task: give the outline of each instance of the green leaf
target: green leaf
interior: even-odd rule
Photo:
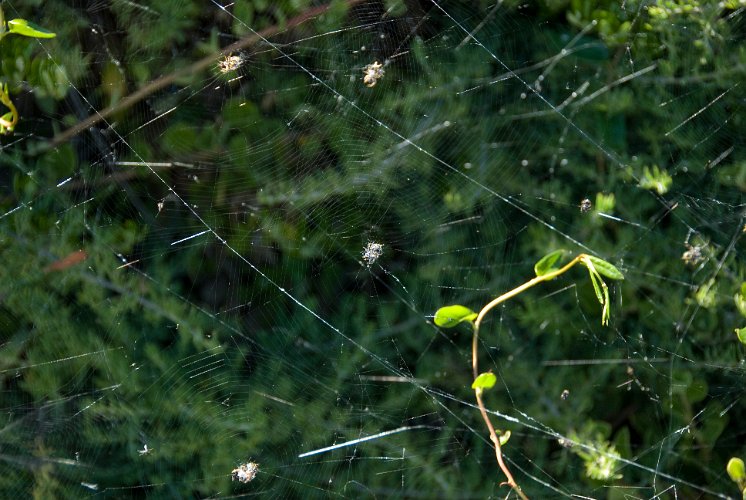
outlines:
[[[7,82],[4,86],[0,86],[0,102],[8,107],[10,107],[10,102],[11,104],[10,97],[8,91],[8,87]]]
[[[733,456],[729,461],[726,467],[727,472],[730,478],[735,482],[740,483],[746,480],[746,468],[743,461],[739,458]]]
[[[543,257],[535,264],[534,269],[537,277],[545,275],[553,271],[558,268],[554,266],[564,253],[564,250],[560,249],[561,250],[556,250],[548,254]]]
[[[47,30],[24,19],[15,18],[9,21],[8,22],[9,33],[13,33],[24,36],[38,38],[52,38],[56,36],[56,34]]]
[[[504,431],[503,433],[502,431],[498,437],[498,440],[501,446],[502,446],[506,445],[509,440],[511,436],[511,431]]]
[[[741,285],[740,290],[735,294],[734,299],[736,307],[742,316],[746,317],[746,282]]]
[[[493,373],[489,372],[485,372],[480,374],[474,381],[472,384],[472,389],[490,389],[495,385],[496,381],[496,377]]]
[[[589,268],[589,273],[594,290],[597,298],[602,305],[604,304],[604,296],[602,293],[601,286],[599,282],[602,279],[597,275],[599,274],[590,269]]]
[[[746,345],[746,327],[738,329],[734,329],[740,342]]]
[[[602,312],[602,326],[604,326],[608,325],[610,317],[610,309],[609,307],[608,296],[606,301],[603,305]]]
[[[597,212],[609,214],[613,212],[615,207],[615,197],[614,193],[605,194],[603,193],[597,193],[595,207]]]
[[[13,114],[12,112],[8,112],[3,115],[0,119],[4,120],[5,122],[12,123],[13,118]],[[14,129],[14,127],[7,127],[3,125],[0,125],[0,134],[6,134],[12,132]]]
[[[599,274],[613,280],[623,280],[624,276],[615,266],[606,261],[596,257],[590,255],[586,255],[586,258],[591,262],[593,266]]]
[[[642,175],[639,182],[640,187],[647,189],[656,191],[661,196],[668,192],[672,184],[672,178],[666,170],[654,165],[651,170],[648,166],[644,167]]]
[[[451,305],[440,308],[435,314],[434,321],[437,326],[448,328],[454,327],[464,321],[472,321],[479,315],[465,306],[457,305]]]
[[[597,298],[602,306],[602,325],[607,325],[610,318],[610,312],[609,303],[610,301],[608,288],[606,284],[597,269],[590,256],[585,256],[584,263],[588,269],[591,281]],[[605,262],[600,259],[596,259],[603,264]]]

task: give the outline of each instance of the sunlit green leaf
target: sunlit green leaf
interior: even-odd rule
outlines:
[[[746,327],[738,329],[735,330],[735,331],[740,342],[746,345]]]
[[[477,313],[464,306],[458,305],[451,305],[440,308],[435,314],[434,321],[437,326],[448,328],[453,327],[464,321],[471,321],[477,318]]]
[[[9,107],[10,105],[10,97],[8,91],[8,87],[7,82],[4,86],[0,86],[0,102]]]
[[[710,279],[699,287],[696,292],[694,297],[698,305],[703,308],[713,308],[717,303],[718,296],[717,293],[717,281],[714,279]]]
[[[498,440],[501,446],[502,446],[506,445],[509,440],[511,436],[511,431],[504,431],[499,435]]]
[[[607,296],[602,309],[602,326],[604,326],[608,325],[610,317],[610,312],[608,296]]]
[[[472,389],[490,389],[495,385],[496,381],[496,377],[493,373],[489,372],[485,372],[480,374],[474,381],[472,384]]]
[[[736,307],[741,314],[746,318],[746,283],[743,283],[738,293],[735,293],[734,300]]]
[[[615,207],[615,197],[614,193],[604,194],[606,193],[597,193],[596,199],[596,203],[595,207],[597,212],[605,213],[608,214],[612,213]]]
[[[542,276],[556,269],[555,264],[557,263],[564,253],[564,250],[560,249],[561,250],[556,250],[548,254],[543,257],[535,264],[534,269],[537,276]]]
[[[12,123],[14,117],[12,112],[8,112],[3,115],[0,119],[1,120],[8,123]],[[0,133],[5,134],[13,131],[14,127],[13,126],[7,127],[3,125],[0,125]]]
[[[746,468],[742,459],[736,457],[732,457],[729,461],[726,467],[727,472],[730,478],[734,481],[738,483],[746,481]]]
[[[589,273],[594,290],[597,298],[601,304],[604,304],[604,300],[601,288],[600,282],[600,278],[597,273],[589,269]]]
[[[56,36],[56,34],[47,30],[24,19],[17,19],[19,18],[8,21],[8,28],[9,33],[13,33],[24,36],[38,38],[52,38]]]
[[[591,262],[593,266],[599,274],[613,280],[623,280],[624,276],[615,266],[604,260],[593,256],[587,255],[587,259]]]
[[[672,184],[672,178],[665,169],[661,169],[656,164],[652,168],[644,167],[642,175],[638,184],[643,188],[655,191],[660,195],[662,195],[669,191]]]

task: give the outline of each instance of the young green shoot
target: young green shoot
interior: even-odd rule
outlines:
[[[511,487],[518,497],[527,500],[527,497],[515,480],[503,459],[502,448],[507,442],[511,433],[495,429],[490,419],[483,401],[483,393],[493,387],[497,380],[492,372],[479,373],[478,360],[479,329],[486,314],[498,305],[540,283],[554,279],[568,271],[576,265],[581,264],[586,267],[596,296],[602,307],[601,316],[602,325],[607,325],[610,318],[610,300],[608,287],[604,279],[623,280],[624,276],[615,266],[600,258],[585,254],[580,254],[562,267],[557,266],[564,254],[564,250],[557,250],[546,255],[535,264],[534,269],[536,276],[525,283],[497,297],[488,303],[477,313],[462,305],[451,305],[442,307],[435,313],[434,320],[436,325],[445,328],[452,328],[465,321],[472,327],[472,373],[474,380],[472,386],[481,415],[488,429],[491,441],[495,449],[496,460],[507,480],[503,483]]]
[[[732,457],[727,464],[726,469],[727,473],[733,482],[735,482],[742,494],[742,498],[746,499],[746,467],[743,460],[737,457]]]
[[[24,19],[10,19],[6,24],[1,6],[0,8],[0,41],[6,36],[12,34],[35,38],[52,38],[57,35]],[[18,113],[16,108],[10,98],[7,81],[4,85],[0,83],[0,102],[10,110],[0,117],[0,134],[7,134],[13,131],[18,121]]]

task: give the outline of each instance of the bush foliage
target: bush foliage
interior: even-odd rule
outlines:
[[[746,51],[742,2],[557,0],[534,2],[441,2],[444,11],[427,2],[332,2],[331,10],[294,22],[319,5],[310,1],[235,1],[227,11],[193,0],[86,3],[42,0],[2,4],[6,18],[26,18],[58,34],[44,41],[8,37],[0,41],[0,84],[6,85],[21,117],[12,134],[1,137],[0,373],[5,414],[0,489],[19,497],[78,498],[95,490],[118,496],[208,496],[255,492],[275,497],[342,495],[473,497],[506,494],[471,397],[470,344],[462,324],[446,332],[433,325],[433,314],[444,303],[479,304],[531,278],[535,261],[557,247],[598,254],[624,271],[625,282],[611,285],[611,326],[601,327],[591,284],[565,277],[515,299],[482,326],[482,367],[498,375],[486,407],[519,420],[496,420],[513,435],[503,450],[521,487],[531,498],[574,493],[620,499],[632,487],[649,497],[672,486],[683,499],[707,493],[736,494],[724,467],[732,456],[745,456],[744,349],[733,329],[745,327],[743,242],[746,169],[743,140]],[[303,460],[297,454],[404,426],[413,430]],[[52,138],[109,106],[111,114],[58,144]],[[231,482],[231,470],[253,458],[260,471],[248,485]],[[374,86],[363,86],[363,68],[376,60],[386,64]],[[133,104],[124,97],[176,73],[174,78]],[[219,63],[218,50],[254,35],[252,42]],[[362,262],[361,251],[370,240],[383,243],[374,263]],[[212,57],[211,64],[189,71],[197,61]],[[382,384],[385,375],[410,382]]]

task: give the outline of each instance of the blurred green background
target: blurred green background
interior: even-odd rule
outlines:
[[[603,328],[593,290],[581,269],[526,293],[492,312],[482,329],[481,368],[494,370],[499,382],[485,397],[497,426],[513,433],[504,451],[517,481],[531,497],[680,498],[737,497],[738,489],[724,471],[730,456],[746,457],[745,350],[733,330],[746,326],[744,91],[746,52],[743,1],[633,0],[545,0],[534,2],[333,1],[328,8],[310,0],[210,2],[187,0],[77,2],[30,0],[0,3],[6,19],[25,18],[58,34],[53,40],[8,36],[0,40],[0,83],[7,84],[21,119],[13,133],[0,137],[0,367],[3,417],[0,445],[0,489],[7,498],[156,497],[186,498],[261,495],[270,498],[330,497],[483,498],[508,495],[472,396],[469,329],[438,330],[431,317],[440,306],[458,302],[474,309],[532,277],[534,262],[556,248],[595,254],[619,266],[627,279],[612,286],[611,324]],[[231,480],[231,470],[250,460],[260,463],[258,476],[247,485]],[[394,430],[394,434],[302,458],[302,453]],[[362,83],[365,67],[379,61],[384,72],[370,88]],[[375,263],[362,259],[369,242],[384,245]],[[106,108],[111,111],[69,135],[61,134]],[[220,56],[220,51],[243,39],[241,49]]]

